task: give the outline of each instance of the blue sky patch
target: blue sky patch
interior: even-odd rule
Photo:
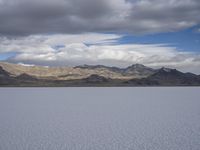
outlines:
[[[161,33],[157,34],[145,35],[139,35],[136,36],[132,35],[126,35],[118,40],[118,44],[168,44],[174,46],[183,51],[189,51],[196,52],[200,52],[200,48],[199,50],[200,44],[200,33],[196,31],[200,28],[196,27],[194,27],[182,31],[174,32]]]
[[[4,53],[0,54],[0,59],[1,61],[6,60],[10,58],[15,56],[17,54],[14,52],[6,52],[8,53]]]

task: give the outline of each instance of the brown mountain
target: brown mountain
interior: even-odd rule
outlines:
[[[27,74],[36,77],[40,79],[47,79],[64,80],[81,79],[86,78],[94,74],[105,77],[105,78],[120,79],[128,79],[146,77],[152,74],[153,73],[153,69],[148,68],[144,66],[143,68],[131,66],[124,69],[122,68],[113,67],[109,67],[101,65],[91,66],[92,65],[87,65],[72,67],[54,67],[34,66],[26,66],[15,64],[8,63],[4,62],[0,62],[0,66],[5,70],[14,76],[18,76],[21,74]]]
[[[26,66],[20,65],[1,62],[0,65],[0,86],[200,86],[200,76],[190,73],[183,73],[175,69],[166,68],[162,68],[157,70],[150,68],[140,64],[136,64],[125,68],[109,67],[101,65],[94,66],[86,65],[74,67],[53,67],[31,66]]]

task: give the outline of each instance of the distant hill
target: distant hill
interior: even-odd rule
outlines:
[[[5,70],[15,76],[17,76],[21,74],[26,74],[37,77],[37,78],[48,79],[64,80],[81,79],[86,78],[93,74],[97,74],[104,77],[108,78],[117,79],[128,79],[146,77],[152,74],[154,70],[144,66],[142,67],[144,68],[139,67],[139,64],[135,66],[133,65],[129,67],[125,68],[110,67],[101,65],[97,65],[93,66],[91,65],[87,65],[72,67],[52,67],[32,66],[23,66],[23,65],[0,62],[0,66]]]
[[[199,76],[191,73],[183,73],[175,69],[165,68],[160,68],[162,69],[158,69],[155,73],[151,75],[146,78],[140,79],[132,79],[125,82],[126,83],[128,84],[146,86],[144,85],[161,86],[191,86],[200,85],[200,80]]]
[[[183,73],[175,69],[163,68],[160,69],[154,74],[148,77],[148,79],[153,80],[159,82],[160,85],[200,85],[200,80],[199,76],[191,73]]]
[[[53,67],[31,66],[24,66],[15,64],[0,62],[0,86],[200,86],[200,76],[192,73],[184,73],[179,71],[175,69],[167,68],[153,69],[145,66],[141,64],[134,64],[126,68],[111,67],[107,66],[99,65],[94,66],[90,65],[86,65],[73,67]]]
[[[135,64],[131,66],[130,66],[126,68],[125,68],[123,73],[127,75],[129,75],[133,74],[139,76],[145,77],[151,75],[157,71],[153,69],[145,66],[141,64]]]
[[[145,66],[141,64],[136,64],[132,65],[126,68],[110,67],[102,65],[94,65],[96,66],[89,65],[77,66],[73,68],[78,68],[92,70],[96,70],[100,69],[104,70],[103,69],[120,74],[122,76],[132,76],[138,78],[145,77],[150,75],[156,72],[155,71],[155,70],[151,68]]]

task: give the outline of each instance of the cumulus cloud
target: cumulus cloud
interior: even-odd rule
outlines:
[[[61,66],[72,66],[86,64],[90,64],[94,65],[101,64],[111,66],[125,67],[132,64],[139,63],[152,67],[157,68],[164,66],[166,66],[179,69],[183,71],[191,71],[196,73],[200,73],[200,55],[192,52],[188,52],[178,51],[176,48],[169,45],[163,44],[117,44],[118,39],[122,36],[114,34],[95,34],[64,35],[34,35],[26,37],[14,38],[2,37],[0,40],[0,49],[2,49],[1,53],[11,52],[15,52],[17,54],[14,56],[9,58],[7,61],[18,63],[29,64],[34,64],[48,66],[46,65]]]
[[[100,32],[128,32],[140,34],[160,32],[176,31],[196,25],[200,23],[200,0],[41,0],[0,0],[0,18],[1,22],[0,27],[0,35],[25,35],[49,33],[69,33]]]

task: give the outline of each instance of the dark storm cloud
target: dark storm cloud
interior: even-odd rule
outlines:
[[[200,23],[200,0],[124,0],[0,0],[0,35],[27,35],[34,34],[57,33],[70,33],[93,32],[120,32],[143,33],[163,32],[180,30]]]

